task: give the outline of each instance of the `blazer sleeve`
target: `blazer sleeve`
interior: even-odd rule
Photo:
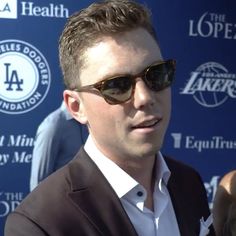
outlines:
[[[39,226],[25,216],[16,212],[14,212],[9,215],[6,221],[4,232],[4,236],[24,236],[28,235],[37,236],[49,236],[49,234],[48,234],[41,229],[40,228]]]

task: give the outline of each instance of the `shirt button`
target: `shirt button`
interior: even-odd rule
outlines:
[[[138,191],[137,194],[137,196],[142,197],[143,196],[143,192],[142,191]]]

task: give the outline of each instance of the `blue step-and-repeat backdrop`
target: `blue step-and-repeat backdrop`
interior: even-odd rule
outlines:
[[[164,58],[175,58],[177,62],[176,79],[173,88],[173,100],[172,117],[162,152],[193,166],[203,178],[207,192],[210,206],[220,178],[227,172],[236,168],[236,58],[236,2],[232,0],[225,1],[221,0],[175,0],[171,1],[145,0],[146,4],[152,9],[154,22],[158,35]],[[0,0],[0,235],[2,236],[6,217],[21,201],[29,192],[29,183],[32,154],[36,131],[41,121],[51,112],[61,105],[63,86],[58,60],[58,38],[69,15],[94,1],[84,0],[77,1],[67,0],[53,0],[49,1],[35,0]]]

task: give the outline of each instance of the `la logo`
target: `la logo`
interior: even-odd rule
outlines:
[[[13,90],[12,86],[14,85],[16,86],[16,90],[18,91],[22,91],[23,90],[20,85],[24,84],[23,83],[23,79],[19,79],[17,71],[15,70],[10,71],[10,67],[11,65],[12,64],[8,63],[3,64],[5,65],[6,71],[6,81],[3,83],[8,84],[7,90],[11,91]]]

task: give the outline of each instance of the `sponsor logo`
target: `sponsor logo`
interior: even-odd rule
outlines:
[[[0,18],[4,18],[15,19],[17,18],[17,0],[1,0],[0,3]]]
[[[21,15],[24,16],[28,16],[45,17],[64,18],[68,18],[69,14],[69,10],[66,8],[65,8],[63,4],[58,4],[50,3],[46,6],[38,6],[33,3],[35,2],[21,2]]]
[[[226,15],[224,14],[210,13],[206,12],[201,16],[200,15],[199,19],[191,19],[189,22],[189,36],[192,37],[197,37],[210,38],[208,37],[215,38],[220,38],[234,40],[236,39],[236,23],[234,23],[226,21]]]
[[[187,135],[185,136],[181,133],[171,133],[171,135],[173,139],[173,146],[176,150],[177,149],[183,148],[191,150],[196,150],[197,152],[201,152],[205,150],[213,150],[211,149],[220,150],[226,150],[224,149],[231,150],[235,150],[236,148],[236,140],[228,140],[226,139],[222,136],[214,136],[208,139],[199,139],[197,138],[193,135]]]
[[[221,105],[229,98],[236,98],[236,74],[232,73],[229,73],[227,69],[222,65],[218,63],[214,62],[208,62],[199,66],[195,71],[191,72],[190,78],[185,86],[179,94],[186,95],[191,95],[197,103],[205,107],[216,107]]]
[[[178,149],[182,147],[181,146],[182,134],[180,133],[171,133],[171,137],[172,135],[174,142],[174,146],[173,144],[174,148]]]
[[[36,108],[45,98],[49,90],[51,79],[50,71],[49,66],[45,58],[41,52],[36,48],[32,45],[26,42],[18,40],[6,40],[4,41],[0,41],[0,75],[1,73],[0,82],[0,112],[11,114],[20,114],[28,112]]]
[[[23,200],[24,196],[22,192],[0,192],[0,217],[5,217],[11,212],[15,210],[15,209],[20,203]]]
[[[213,201],[215,196],[215,192],[216,193],[219,182],[220,176],[212,176],[211,180],[208,182],[204,182],[204,184],[207,194],[209,205],[210,209],[212,209],[213,205]]]
[[[8,135],[0,135],[0,167],[9,164],[26,164],[31,163],[32,159],[32,149],[34,145],[34,137],[31,137],[26,134],[12,134]]]
[[[47,5],[37,5],[33,2],[28,2],[24,1],[20,2],[18,10],[17,5],[18,7],[17,0],[0,0],[0,18],[17,19],[19,15],[20,16],[27,16],[40,17],[61,18],[68,18],[69,16],[69,9],[65,8],[63,4],[48,3]]]

